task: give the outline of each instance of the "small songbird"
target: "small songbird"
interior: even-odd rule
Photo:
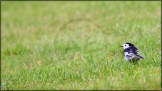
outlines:
[[[140,56],[138,50],[133,44],[129,43],[126,43],[121,46],[122,47],[124,48],[124,56],[127,61],[132,61],[130,62],[138,61],[141,57],[142,59],[145,57]]]

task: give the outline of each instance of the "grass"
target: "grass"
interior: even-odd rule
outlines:
[[[32,2],[28,1],[20,2],[13,2],[1,1],[1,8],[1,77],[2,89],[9,90],[42,90],[91,90],[129,90],[127,89],[136,90],[161,90],[161,44],[160,40],[161,32],[161,3],[157,1],[133,1],[131,2],[127,1],[123,2],[115,1],[100,1],[96,2],[84,1],[50,2]],[[132,42],[139,50],[141,55],[146,59],[139,61],[139,65],[134,65],[126,61],[123,56],[123,49],[119,47],[119,46],[127,42]]]

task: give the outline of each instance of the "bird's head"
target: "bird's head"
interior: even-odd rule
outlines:
[[[124,49],[128,48],[132,46],[135,46],[131,43],[128,42],[119,47],[123,47]]]

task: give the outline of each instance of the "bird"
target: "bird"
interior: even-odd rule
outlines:
[[[124,51],[122,52],[124,52],[124,56],[125,60],[132,62],[136,62],[140,60],[138,59],[142,59],[140,58],[144,59],[144,57],[140,56],[137,48],[131,43],[128,42],[119,47],[123,47]]]

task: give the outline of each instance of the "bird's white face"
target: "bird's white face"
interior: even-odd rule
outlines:
[[[125,49],[130,47],[129,44],[124,44],[121,46]]]

